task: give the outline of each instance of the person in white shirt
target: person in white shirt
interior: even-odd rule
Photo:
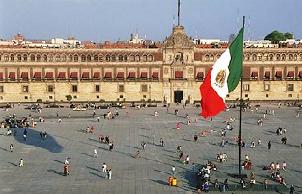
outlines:
[[[97,158],[98,154],[97,149],[94,149],[94,157]]]
[[[276,163],[276,170],[279,171],[280,169],[280,164],[278,163]]]
[[[102,172],[106,172],[107,168],[107,166],[104,162],[102,166]]]
[[[285,161],[282,163],[282,168],[285,172],[286,170],[287,165]]]

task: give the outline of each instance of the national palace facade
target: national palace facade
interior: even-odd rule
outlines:
[[[67,101],[67,96],[71,96],[74,102],[91,101],[89,102],[112,101],[128,102],[137,101],[150,101],[174,103],[186,101],[192,103],[201,100],[199,89],[208,70],[223,52],[226,48],[202,48],[195,44],[186,34],[182,26],[175,26],[171,35],[159,46],[153,47],[135,47],[73,48],[33,48],[11,47],[0,47],[0,102],[41,102]],[[256,101],[299,100],[302,96],[302,48],[244,48],[243,98]],[[235,91],[228,95],[227,100],[235,100],[239,98],[239,86]]]

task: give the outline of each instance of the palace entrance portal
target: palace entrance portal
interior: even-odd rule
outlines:
[[[183,91],[174,91],[174,102],[177,103],[181,103],[181,102],[183,99]]]

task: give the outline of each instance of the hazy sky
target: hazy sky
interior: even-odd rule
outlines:
[[[10,38],[18,32],[23,33],[27,39],[49,39],[55,37],[60,37],[65,38],[72,35],[81,40],[92,40],[96,41],[113,40],[128,40],[131,33],[138,31],[141,36],[153,40],[162,40],[171,33],[173,23],[173,19],[177,14],[177,0],[0,0],[0,38]],[[182,0],[182,8],[181,23],[185,28],[189,36],[201,38],[216,38],[224,40],[228,39],[229,35],[236,32],[241,25],[242,16],[246,15],[246,28],[245,39],[262,39],[267,34],[276,29],[281,31],[294,33],[297,38],[302,38],[302,27],[301,23],[302,15],[302,0]]]

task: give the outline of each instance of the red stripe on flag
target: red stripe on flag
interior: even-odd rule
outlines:
[[[202,112],[199,114],[205,118],[211,117],[215,116],[220,113],[220,112],[225,110],[225,104],[223,100],[216,92],[211,86],[211,73],[212,69],[210,69],[207,74],[203,83],[200,87],[200,90],[202,98],[201,102]]]

